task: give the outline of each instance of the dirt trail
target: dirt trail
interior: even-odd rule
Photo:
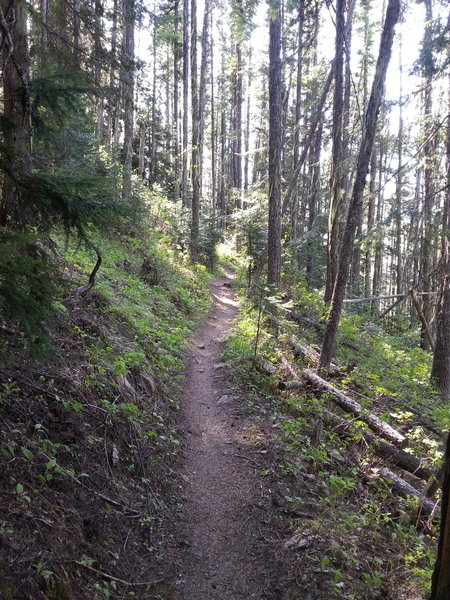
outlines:
[[[175,561],[177,572],[177,588],[183,600],[252,600],[273,599],[281,597],[273,586],[274,573],[276,567],[273,555],[273,544],[267,537],[267,499],[256,459],[261,456],[261,450],[252,435],[252,430],[239,407],[244,395],[230,380],[226,368],[221,362],[221,341],[229,333],[238,308],[230,284],[230,276],[213,280],[214,310],[200,331],[193,345],[187,368],[182,414],[186,432],[184,442],[182,484],[182,515],[180,527],[178,556]]]

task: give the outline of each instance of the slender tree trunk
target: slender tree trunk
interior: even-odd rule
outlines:
[[[380,49],[370,99],[365,117],[365,121],[357,163],[356,176],[340,255],[339,268],[333,292],[333,296],[319,363],[320,369],[327,369],[335,352],[337,330],[340,318],[347,280],[355,233],[362,208],[362,199],[375,136],[379,112],[384,93],[384,85],[391,52],[395,27],[400,13],[400,0],[389,0],[381,41]]]
[[[138,174],[139,179],[145,179],[145,153],[146,131],[146,125],[144,121],[141,121],[140,125],[139,146],[139,153]]]
[[[221,229],[224,230],[226,229],[226,161],[226,118],[225,111],[222,107],[221,113],[220,128],[220,170],[219,193],[219,212],[221,219]]]
[[[200,193],[202,193],[203,181],[203,153],[205,124],[206,102],[207,72],[209,48],[209,24],[211,8],[211,4],[210,0],[205,0],[201,42],[201,59],[200,74],[199,91],[198,104],[199,122],[198,135],[199,157],[199,165]]]
[[[192,159],[191,168],[192,190],[192,202],[190,248],[191,260],[194,262],[198,261],[199,255],[199,235],[200,213],[200,193],[201,195],[200,182],[200,126],[197,67],[197,0],[191,0],[191,32],[190,53],[191,61],[190,65],[191,71],[191,88],[192,136]]]
[[[32,142],[31,99],[28,72],[28,59],[26,7],[23,1],[0,0],[1,20],[1,29],[3,40],[2,53],[3,71],[3,114],[6,125],[3,131],[3,141],[8,164],[8,171],[4,176],[0,209],[0,226],[6,227],[10,218],[13,225],[18,224],[21,229],[27,221],[27,217],[24,213],[24,207],[20,206],[20,200],[17,190],[15,181],[30,174],[32,170]]]
[[[80,67],[81,61],[81,44],[80,40],[81,26],[80,12],[81,8],[81,0],[73,0],[73,49],[75,62],[76,66]]]
[[[234,32],[235,44],[235,64],[232,75],[233,87],[232,128],[231,132],[232,138],[232,160],[231,164],[232,170],[232,181],[235,197],[235,204],[238,209],[242,208],[242,113],[243,91],[243,78],[242,71],[243,67],[242,58],[242,34],[239,30]],[[238,18],[242,23],[244,19],[242,0],[236,0],[236,4],[234,8],[238,13]]]
[[[135,41],[134,37],[135,29],[135,0],[123,0],[122,8],[123,10],[124,30],[122,52],[122,71],[121,75],[123,86],[124,130],[123,155],[124,153],[122,197],[126,200],[130,200],[132,189],[131,185],[133,150],[134,116],[134,75]]]
[[[310,179],[308,217],[308,232],[312,231],[318,210],[319,191],[320,183],[320,159],[322,144],[322,124],[319,124],[310,156],[310,165],[309,167]],[[307,247],[306,270],[306,278],[309,286],[313,288],[314,280],[314,246],[310,240]]]
[[[440,391],[443,402],[448,405],[450,401],[450,239],[449,235],[450,217],[450,189],[447,188],[445,197],[442,224],[442,234],[441,257],[443,279],[438,313],[436,343],[431,376]],[[449,433],[444,461],[444,470],[440,534],[437,557],[432,580],[432,588],[430,600],[447,600],[450,596],[450,572],[448,566],[450,562],[450,433]],[[447,184],[450,184],[450,122],[447,120],[447,137],[446,141],[447,167]],[[449,89],[448,106],[450,110],[450,72],[449,75]]]
[[[343,217],[342,212],[342,193],[343,189],[342,162],[343,157],[342,148],[343,122],[343,68],[344,32],[345,23],[344,18],[345,0],[337,0],[336,13],[335,64],[334,75],[333,116],[332,135],[332,162],[330,186],[330,203],[328,224],[327,267],[327,274],[324,301],[329,304],[332,297],[334,284],[337,275],[340,239],[339,233],[341,228],[340,223]]]
[[[251,48],[249,49],[248,68],[247,91],[246,116],[245,130],[244,143],[244,182],[243,186],[246,193],[249,187],[249,166],[250,138],[250,123],[251,101],[251,97],[250,93],[252,81],[252,57]]]
[[[403,122],[402,73],[403,75],[402,54],[402,39],[400,36],[399,63],[399,118],[397,142],[397,159],[398,165],[396,179],[395,223],[396,239],[395,245],[396,257],[396,293],[401,294],[403,286],[402,281],[403,277],[402,268],[402,203],[403,181],[403,171],[402,167],[403,159],[403,133],[404,127]]]
[[[174,116],[173,131],[173,155],[174,181],[173,198],[175,202],[178,202],[180,195],[180,144],[179,135],[180,131],[179,124],[179,60],[180,58],[178,36],[179,28],[179,0],[175,0],[174,5],[174,19],[175,39],[173,43],[173,112]]]
[[[182,190],[181,194],[183,207],[187,207],[189,203],[188,198],[188,141],[189,119],[189,109],[188,105],[189,87],[189,0],[183,0],[183,121],[182,164]]]
[[[156,100],[157,90],[157,46],[156,23],[154,24],[152,48],[153,50],[152,71],[152,82],[151,105],[150,148],[149,182],[150,186],[154,184],[156,179],[157,141],[156,124],[157,126],[157,104]]]
[[[44,48],[47,49],[48,39],[48,0],[40,0],[40,5],[42,24],[42,43]]]
[[[210,17],[210,27],[211,31],[210,42],[211,77],[210,85],[211,101],[211,203],[213,219],[215,220],[216,214],[217,188],[216,155],[217,146],[216,131],[215,98],[214,75],[214,42],[213,44],[212,34],[214,30],[214,19],[213,10],[211,6]]]
[[[377,296],[381,294],[381,286],[383,271],[383,261],[382,263],[384,248],[384,202],[385,204],[383,181],[382,177],[386,167],[387,155],[385,144],[381,141],[379,150],[378,171],[378,190],[377,205],[376,220],[377,226],[375,246],[372,295]],[[375,313],[378,305],[374,302],[372,306],[372,312]]]
[[[444,459],[443,494],[441,506],[441,520],[439,541],[437,559],[432,578],[432,588],[429,600],[447,600],[450,596],[450,581],[448,565],[450,564],[450,467],[450,432],[447,438],[446,450]]]
[[[102,39],[102,27],[103,3],[99,0],[95,0],[94,12],[95,14],[94,37],[94,50],[95,54],[94,59],[94,79],[95,87],[99,90],[102,86],[102,81],[101,62],[103,54]],[[103,99],[100,95],[96,100],[97,117],[96,124],[96,138],[103,142],[104,132],[103,105]]]
[[[366,297],[370,296],[371,291],[372,273],[372,252],[373,244],[372,239],[374,222],[375,204],[376,171],[377,163],[375,148],[372,153],[370,171],[370,186],[368,202],[367,221],[367,233],[369,240],[364,260],[365,265],[364,272],[364,294]]]
[[[281,165],[282,143],[281,118],[281,8],[279,0],[272,0],[269,4],[270,19],[269,64],[269,211],[268,234],[268,283],[278,288],[280,284],[281,272]]]
[[[425,61],[424,117],[425,136],[427,140],[424,146],[423,152],[425,165],[424,172],[423,228],[423,236],[421,246],[421,263],[420,268],[424,291],[429,291],[431,287],[431,280],[429,276],[432,262],[433,239],[433,207],[435,202],[433,181],[435,166],[435,141],[431,134],[433,126],[432,120],[433,102],[432,94],[433,90],[433,73],[428,64],[431,59],[432,27],[432,0],[425,0],[426,20],[423,45],[429,60]],[[424,297],[422,308],[426,319],[429,323],[431,316],[431,299]],[[430,349],[424,327],[421,331],[422,345],[423,349]]]
[[[113,90],[111,98],[109,102],[109,107],[107,121],[107,143],[110,148],[112,148],[115,137],[116,118],[118,111],[118,107],[120,103],[120,95],[117,90],[114,89],[116,85],[116,63],[117,59],[116,55],[117,51],[117,28],[118,6],[118,0],[114,0],[113,6],[111,32],[111,47],[110,54],[111,58],[109,82],[109,87]]]
[[[441,393],[442,398],[446,404],[450,403],[450,188],[447,187],[445,195],[442,217],[442,223],[441,236],[442,234],[440,264],[441,290],[438,308],[436,343],[431,374],[431,378],[434,380]],[[447,121],[446,154],[447,184],[450,184],[450,120]],[[449,94],[448,101],[450,110],[450,71],[449,74]]]
[[[296,88],[295,111],[294,136],[293,143],[293,167],[294,171],[299,166],[300,146],[300,138],[302,107],[302,93],[303,89],[302,85],[303,69],[303,38],[304,16],[304,0],[300,0],[298,11],[298,29],[297,34],[298,38],[297,59],[297,75]],[[299,234],[298,227],[299,193],[298,184],[293,196],[291,223],[291,239],[296,240]],[[298,264],[300,258],[298,252],[296,257]]]

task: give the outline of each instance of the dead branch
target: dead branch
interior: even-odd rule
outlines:
[[[156,580],[145,582],[128,582],[126,581],[108,574],[80,561],[75,561],[76,564],[104,578],[121,584],[130,587],[145,587],[149,586],[154,587],[159,584],[164,583],[165,579],[164,578]]]
[[[385,467],[379,473],[381,477],[389,480],[392,490],[399,495],[405,498],[411,496],[420,499],[421,503],[420,508],[420,512],[424,515],[438,518],[440,513],[438,502],[434,502],[424,496],[421,492],[391,471]]]
[[[76,291],[79,296],[84,297],[87,293],[95,284],[96,275],[102,263],[102,257],[96,249],[97,261],[89,277],[88,284],[83,286],[78,287]]]
[[[329,411],[323,413],[327,420],[333,424],[333,430],[341,437],[348,439],[353,439],[355,435],[360,436],[370,449],[382,458],[423,480],[427,481],[434,476],[431,470],[422,464],[422,460],[393,445],[381,440],[371,433],[360,427],[355,427],[350,423],[343,421]]]

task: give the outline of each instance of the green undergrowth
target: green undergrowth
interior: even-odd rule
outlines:
[[[75,291],[87,282],[98,256],[89,250],[68,245],[64,237],[57,238],[57,269],[65,273],[64,295],[55,302],[56,317],[47,327],[52,350],[39,363],[24,354],[20,336],[16,340],[5,334],[0,372],[0,476],[5,486],[0,499],[0,534],[4,550],[0,563],[0,597],[15,599],[104,600],[111,598],[170,598],[165,586],[140,585],[164,578],[164,551],[178,507],[171,497],[174,468],[180,450],[178,412],[180,385],[183,368],[183,353],[188,339],[202,315],[209,309],[209,274],[201,264],[191,268],[172,236],[164,232],[164,224],[153,219],[151,231],[111,232],[110,236],[91,236],[103,259],[94,287],[83,297]]]
[[[261,473],[274,495],[280,519],[286,527],[283,562],[287,580],[294,581],[287,597],[293,599],[313,596],[319,599],[363,600],[377,598],[396,600],[424,600],[428,595],[437,542],[437,523],[419,515],[417,500],[402,500],[391,491],[389,483],[379,476],[380,470],[387,465],[361,438],[362,422],[353,423],[341,412],[340,418],[350,422],[345,440],[336,433],[334,422],[329,422],[328,411],[336,411],[333,402],[324,395],[320,396],[308,388],[296,393],[277,393],[275,384],[280,379],[291,379],[283,361],[288,361],[299,373],[306,363],[296,362],[285,342],[292,334],[320,351],[320,323],[325,314],[317,294],[300,285],[288,299],[261,286],[247,293],[244,275],[236,281],[243,308],[226,343],[225,356],[234,367],[235,375],[249,391],[249,410],[259,424],[263,411],[268,421],[273,456]],[[441,437],[426,428],[427,422],[438,432],[443,423],[436,419],[439,406],[436,394],[428,382],[431,360],[429,354],[411,344],[412,335],[384,335],[380,328],[358,316],[343,316],[339,332],[337,363],[342,367],[341,375],[333,377],[332,383],[405,434],[408,439],[408,451],[423,459],[423,464],[433,468],[439,465],[442,452]],[[269,376],[259,368],[263,359],[270,361],[276,368],[276,375]],[[319,326],[308,326],[308,319]]]

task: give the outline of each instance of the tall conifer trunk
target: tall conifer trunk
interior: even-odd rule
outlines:
[[[191,61],[190,65],[191,71],[191,93],[192,129],[192,157],[191,170],[192,186],[191,225],[190,248],[191,260],[194,262],[198,260],[199,244],[200,202],[201,185],[200,178],[200,124],[197,69],[197,4],[196,0],[191,0],[191,42],[190,53]]]
[[[328,246],[327,273],[324,302],[328,303],[331,299],[337,274],[340,238],[339,240],[340,223],[342,219],[342,200],[343,182],[342,178],[343,164],[342,142],[343,126],[343,89],[344,84],[343,75],[344,30],[345,24],[344,16],[345,0],[337,0],[336,13],[335,64],[334,69],[333,123],[332,128],[332,162],[330,186],[330,203],[328,225]]]
[[[183,114],[182,137],[182,189],[181,194],[183,207],[187,207],[189,203],[188,200],[188,142],[189,120],[189,109],[188,105],[189,87],[189,0],[183,0]]]
[[[135,32],[135,0],[123,0],[122,6],[123,14],[124,28],[122,48],[122,63],[121,76],[123,84],[124,133],[123,150],[124,159],[123,164],[123,180],[122,195],[124,199],[130,200],[132,190],[131,185],[133,150],[134,114],[134,76],[135,40],[134,36]]]
[[[0,226],[6,226],[9,219],[20,227],[26,223],[27,217],[23,212],[14,180],[30,174],[32,170],[32,141],[31,100],[28,75],[28,57],[27,34],[26,7],[23,1],[0,0],[1,16],[1,29],[3,36],[2,58],[3,64],[3,114],[5,118],[3,134],[8,171],[3,180],[0,210]]]
[[[335,353],[337,330],[340,318],[348,275],[356,229],[362,209],[362,201],[373,145],[380,108],[384,93],[384,85],[388,66],[390,59],[395,27],[399,16],[400,8],[400,0],[389,0],[386,17],[381,39],[380,49],[371,93],[366,114],[361,143],[358,156],[355,180],[353,188],[348,217],[340,254],[339,267],[334,287],[330,311],[320,357],[319,365],[321,369],[327,369]]]
[[[279,0],[272,0],[269,4],[269,17],[270,21],[269,32],[270,36],[269,47],[269,210],[268,233],[268,283],[278,288],[280,284],[281,270],[281,156],[282,152],[281,107],[281,6]]]

